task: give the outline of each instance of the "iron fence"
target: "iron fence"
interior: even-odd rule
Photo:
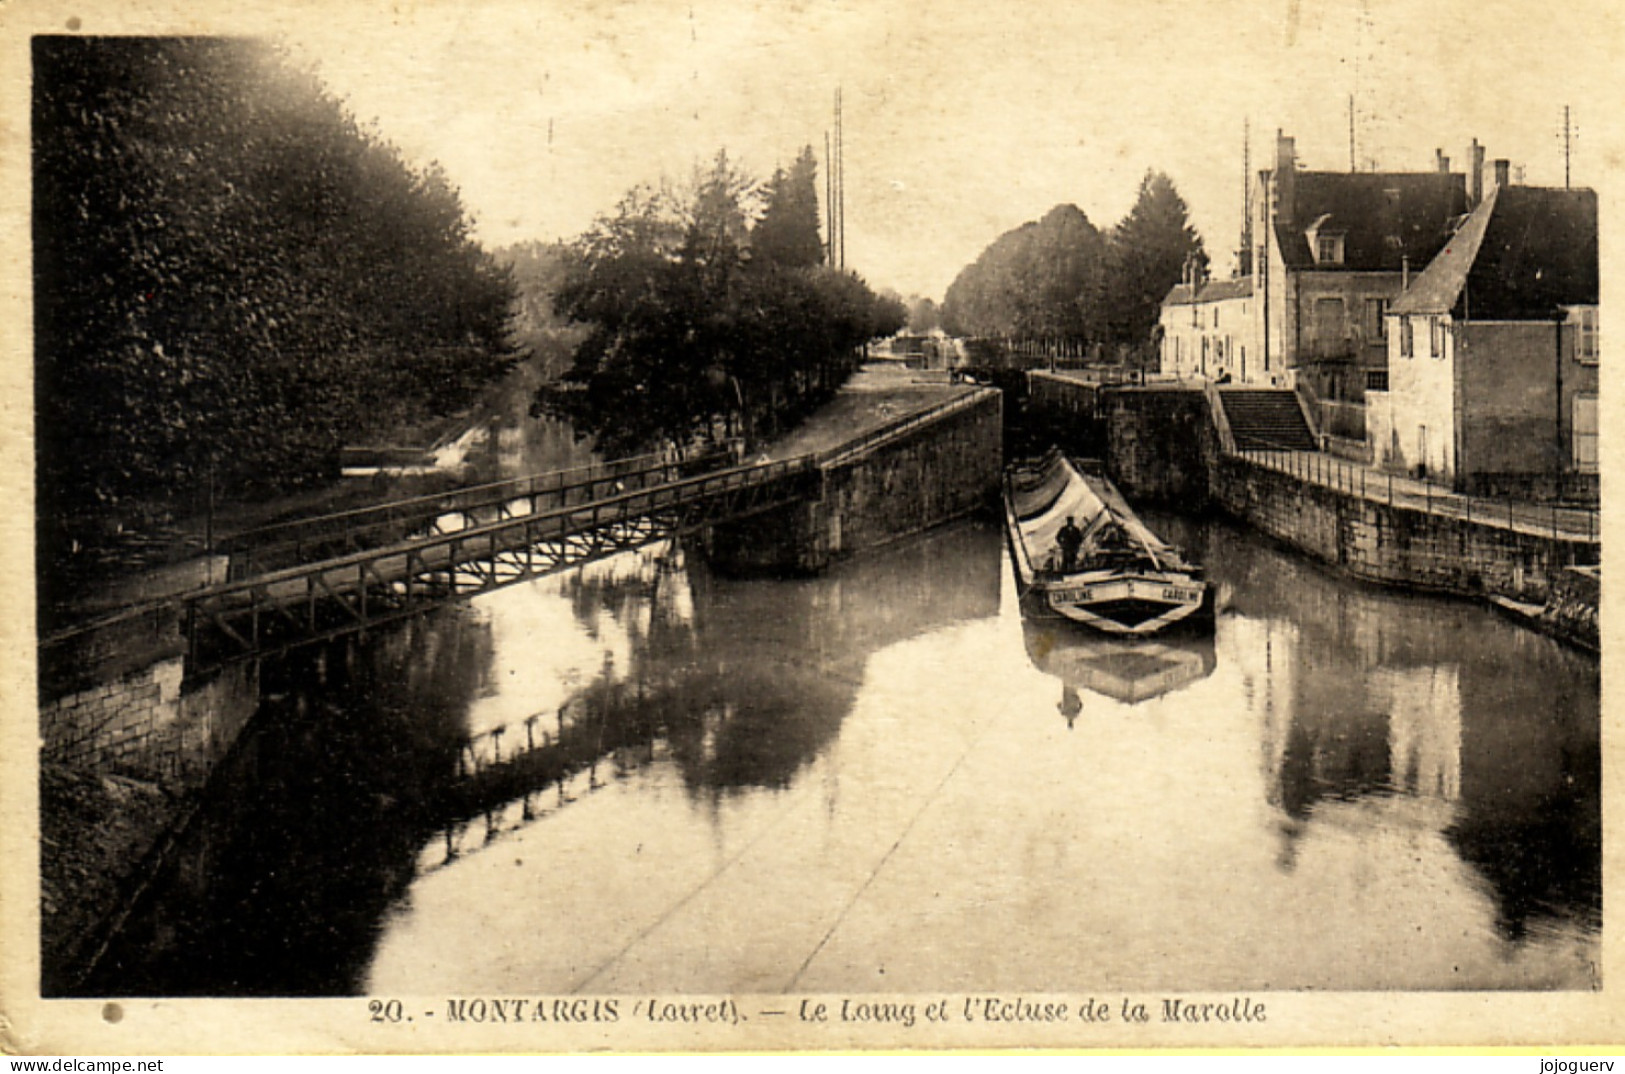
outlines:
[[[1241,449],[1230,455],[1252,466],[1289,475],[1300,481],[1358,498],[1426,513],[1558,540],[1598,543],[1601,531],[1599,510],[1593,507],[1524,502],[1468,496],[1431,482],[1365,466],[1319,452],[1259,449]]]

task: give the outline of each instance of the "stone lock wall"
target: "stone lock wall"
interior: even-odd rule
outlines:
[[[1185,510],[1198,510],[1210,503],[1264,533],[1322,561],[1374,582],[1485,597],[1500,596],[1541,605],[1560,593],[1580,593],[1568,618],[1585,618],[1584,582],[1570,580],[1571,567],[1597,562],[1596,542],[1510,529],[1371,500],[1251,464],[1221,451],[1207,401],[1201,391],[1134,387],[1101,391],[1098,406],[1106,437],[1105,461],[1108,474],[1130,500],[1171,503]],[[1046,377],[1045,390],[1053,394],[1073,391],[1082,407],[1093,398],[1091,387]]]
[[[1209,473],[1219,453],[1205,394],[1195,389],[1118,388],[1104,393],[1101,405],[1107,437],[1106,472],[1130,500],[1175,504],[1186,509],[1200,509],[1208,500]]]
[[[1215,470],[1211,493],[1218,506],[1270,536],[1369,581],[1473,595],[1510,597],[1525,602],[1544,603],[1569,566],[1590,562],[1596,554],[1592,542],[1519,531],[1385,503],[1301,481],[1291,475],[1251,465],[1241,459],[1225,458]]]
[[[1026,417],[1036,442],[1049,442],[1075,457],[1100,458],[1105,454],[1107,439],[1098,408],[1102,392],[1101,386],[1042,371],[1032,371],[1027,374]]]
[[[997,498],[1002,472],[1002,395],[989,390],[963,409],[831,467],[826,471],[824,500],[820,506],[828,559],[882,545],[989,506]]]
[[[1002,394],[988,389],[971,398],[970,402],[841,459],[835,452],[835,460],[824,468],[822,496],[817,501],[792,504],[757,516],[712,527],[707,539],[708,558],[721,569],[738,573],[805,573],[821,570],[836,558],[889,543],[996,503],[1002,471]]]
[[[71,692],[42,705],[38,713],[43,759],[66,767],[188,786],[200,786],[258,706],[257,664],[245,663],[230,667],[204,682],[183,684],[184,660],[178,656],[159,661],[137,671]]]

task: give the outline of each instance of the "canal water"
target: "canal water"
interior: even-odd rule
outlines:
[[[716,577],[695,552],[661,546],[497,592],[400,626],[266,663],[258,674],[258,710],[195,822],[86,985],[97,994],[316,995],[387,994],[1178,989],[1587,989],[1600,987],[1599,683],[1596,663],[1472,604],[1379,591],[1341,579],[1228,524],[1158,517],[1155,524],[1206,562],[1219,590],[1213,634],[1131,646],[1022,622],[1000,530],[984,521],[951,526],[797,581]]]

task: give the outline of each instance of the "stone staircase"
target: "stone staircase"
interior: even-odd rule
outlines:
[[[1228,389],[1220,390],[1219,396],[1237,450],[1269,450],[1316,451],[1319,445],[1305,420],[1295,392],[1290,390]]]

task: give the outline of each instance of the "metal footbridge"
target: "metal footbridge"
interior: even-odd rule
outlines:
[[[714,523],[739,519],[820,494],[820,459],[811,455],[778,462],[721,466],[730,456],[716,455],[680,462],[653,456],[481,486],[261,529],[234,538],[233,571],[248,576],[180,594],[191,674],[414,615],[432,607],[556,572]]]

